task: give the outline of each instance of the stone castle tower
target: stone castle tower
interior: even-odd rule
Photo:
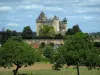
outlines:
[[[41,12],[37,19],[36,20],[36,25],[37,37],[39,34],[39,32],[42,25],[50,25],[51,26],[52,25],[54,27],[55,31],[57,34],[60,33],[63,35],[64,35],[66,31],[67,19],[65,17],[61,22],[57,16],[55,16],[51,19],[48,19],[45,14],[44,12]]]

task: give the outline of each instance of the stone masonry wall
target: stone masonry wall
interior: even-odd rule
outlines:
[[[55,43],[53,44],[58,45],[64,44],[64,40],[62,39],[34,39],[30,40],[24,40],[25,42],[32,45],[36,44],[40,45],[43,41],[45,44]]]

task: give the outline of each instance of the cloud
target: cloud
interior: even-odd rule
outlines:
[[[0,12],[7,12],[12,10],[12,8],[8,6],[0,6]]]
[[[89,8],[79,7],[81,8],[77,8],[77,9],[73,11],[76,13],[81,13],[94,14],[100,14],[100,8],[99,7],[95,8],[94,7],[92,8],[93,7]]]
[[[84,19],[88,20],[92,20],[94,18],[91,16],[83,16]]]
[[[23,0],[22,3],[27,4],[36,3],[40,1],[41,0]]]
[[[20,26],[18,24],[14,23],[8,23],[7,26],[13,26],[15,27]]]
[[[27,16],[30,18],[32,18],[34,16],[30,14],[30,15]]]
[[[56,7],[44,7],[44,10],[53,11],[62,11],[63,9],[64,8]]]
[[[33,5],[22,5],[17,7],[17,9],[27,9],[25,10],[32,9],[42,9],[43,7],[43,5],[31,4]]]
[[[26,10],[35,9],[43,10],[52,11],[62,11],[64,9],[56,6],[52,7],[53,6],[47,6],[35,4],[30,4],[32,5],[22,5],[17,7],[17,9],[22,9]]]
[[[43,2],[45,3],[43,4],[54,4],[58,5],[61,4],[59,5],[66,4],[67,5],[69,3],[75,3],[79,1],[80,0],[58,0],[60,1],[56,0],[48,0]]]

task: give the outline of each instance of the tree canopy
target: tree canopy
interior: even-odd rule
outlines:
[[[5,31],[3,29],[0,33],[1,38],[0,39],[1,44],[3,45],[7,40],[13,36],[17,36],[17,32],[14,30],[12,31],[8,29]]]
[[[3,60],[1,61],[0,62],[0,66],[2,66],[6,68],[7,66],[9,68],[13,66],[13,64],[17,66],[16,71],[15,69],[14,75],[16,75],[17,72],[19,68],[23,67],[21,66],[25,66],[32,65],[36,60],[36,54],[35,49],[34,49],[29,45],[21,40],[17,38],[10,38],[2,47],[2,49],[0,51],[0,60]]]
[[[25,39],[32,39],[32,35],[33,37],[32,32],[32,31],[30,27],[31,26],[28,26],[24,27],[22,34],[22,38]]]
[[[92,39],[90,35],[82,33],[77,33],[74,35],[68,36],[66,40],[65,39],[65,44],[62,46],[58,48],[58,53],[59,57],[58,61],[59,59],[60,61],[60,57],[63,57],[64,59],[62,63],[56,62],[57,60],[55,62],[57,63],[53,65],[59,65],[63,64],[64,60],[65,62],[68,66],[72,65],[76,65],[77,67],[77,71],[78,75],[79,75],[79,66],[82,65],[80,66],[84,65],[88,67],[92,67],[99,66],[98,63],[99,61],[100,63],[100,60],[99,60],[96,59],[97,56],[98,58],[99,59],[99,55],[96,53],[100,53],[100,51],[95,48],[94,47]],[[91,57],[92,55],[93,53],[93,57]]]
[[[72,35],[78,33],[78,32],[82,32],[81,29],[80,29],[78,24],[75,25],[71,28],[68,29],[66,33],[66,35]]]

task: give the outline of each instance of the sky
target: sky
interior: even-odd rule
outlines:
[[[47,17],[50,18],[51,18],[56,15],[57,16],[58,16],[60,20],[61,20],[66,17],[68,22],[67,26],[67,30],[68,28],[72,28],[72,26],[78,24],[82,31],[85,32],[89,33],[94,32],[100,32],[100,0],[0,0],[0,30],[2,30],[3,26],[5,29],[9,29],[19,31],[21,32],[25,26],[30,26],[34,33],[36,30],[36,20],[39,15],[41,11],[44,11]]]

